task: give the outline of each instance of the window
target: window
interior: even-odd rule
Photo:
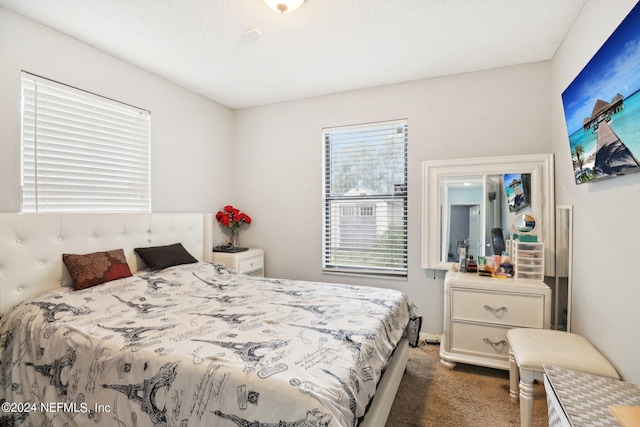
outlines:
[[[150,212],[150,165],[149,161],[150,112],[23,72],[22,77],[22,212]]]
[[[324,216],[323,253],[323,270],[358,273],[407,276],[407,120],[334,128],[323,129],[324,155],[324,184],[323,196]]]

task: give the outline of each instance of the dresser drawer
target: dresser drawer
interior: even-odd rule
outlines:
[[[239,267],[238,271],[242,273],[250,272],[251,271],[258,270],[263,268],[263,256],[254,256],[256,257],[251,257],[239,260]]]
[[[544,326],[544,297],[536,294],[524,294],[481,291],[457,288],[451,290],[451,318],[457,320],[464,320],[512,326],[540,328]]]
[[[467,323],[454,321],[451,325],[452,334],[448,351],[463,353],[476,356],[498,358],[504,359],[508,358],[509,345],[506,336],[506,332],[511,328],[494,325]]]

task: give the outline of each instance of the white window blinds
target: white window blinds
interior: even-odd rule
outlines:
[[[22,83],[22,212],[150,212],[150,112],[23,72]]]
[[[330,271],[407,276],[407,120],[398,120],[389,122],[337,128],[327,128],[323,130],[324,151],[324,201],[323,270]]]

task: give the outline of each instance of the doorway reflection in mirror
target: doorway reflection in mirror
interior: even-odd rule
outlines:
[[[496,227],[504,228],[502,219],[504,214],[502,204],[504,197],[502,190],[502,175],[483,175],[482,176],[452,177],[443,178],[440,185],[442,205],[441,230],[442,236],[441,261],[460,263],[460,247],[464,247],[467,258],[476,260],[487,253],[487,249],[491,244],[491,230]]]

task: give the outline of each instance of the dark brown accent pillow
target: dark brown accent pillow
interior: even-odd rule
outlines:
[[[122,249],[112,250],[113,251],[97,252],[83,255],[69,254],[63,254],[63,261],[67,268],[71,276],[73,283],[73,288],[76,290],[86,289],[99,284],[118,279],[133,276],[127,263],[126,258]]]
[[[152,270],[158,270],[177,265],[194,263],[198,262],[183,246],[181,243],[176,243],[170,245],[162,246],[139,248],[135,248],[135,252],[139,255],[148,267]]]

